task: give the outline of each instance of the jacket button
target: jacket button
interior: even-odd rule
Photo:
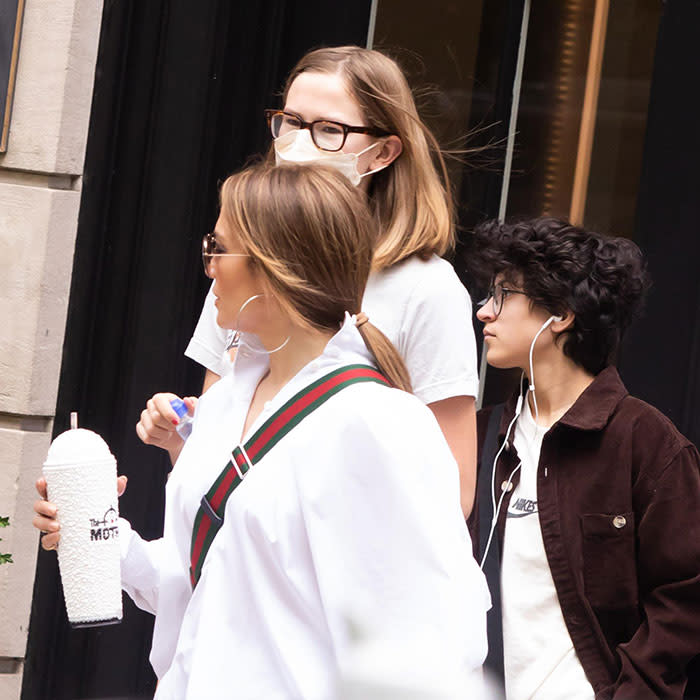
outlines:
[[[513,486],[512,482],[507,481],[503,481],[501,485],[501,487],[502,491],[506,492],[510,492],[513,488]]]
[[[612,522],[614,527],[618,529],[624,528],[627,523],[627,521],[625,517],[621,515],[618,515],[613,518]]]

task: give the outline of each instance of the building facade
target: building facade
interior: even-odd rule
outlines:
[[[6,151],[0,154],[0,349],[0,515],[10,518],[10,527],[3,529],[2,551],[12,553],[13,563],[0,567],[0,698],[18,698],[20,694],[37,552],[36,535],[31,525],[32,504],[35,498],[34,484],[50,441],[55,412],[79,210],[83,183],[83,168],[102,11],[100,0],[57,0],[53,2],[8,3],[2,18],[13,26],[19,17],[22,40],[14,63],[16,81]]]

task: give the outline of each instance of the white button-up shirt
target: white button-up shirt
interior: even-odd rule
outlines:
[[[471,543],[460,508],[458,467],[431,411],[410,394],[375,383],[356,384],[342,390],[297,425],[254,466],[227,502],[224,524],[212,544],[194,593],[188,575],[193,524],[201,499],[230,458],[232,448],[252,435],[275,410],[312,382],[343,365],[373,362],[350,317],[319,357],[300,371],[272,400],[245,437],[241,435],[252,396],[269,363],[265,355],[238,355],[233,372],[214,385],[199,401],[193,430],[167,483],[164,538],[146,544],[122,520],[123,586],[139,607],[156,614],[151,661],[160,680],[156,698],[336,698],[337,674],[350,645],[347,620],[359,617],[369,631],[396,639],[398,655],[403,643],[429,645],[443,661],[441,670],[462,678],[480,667],[486,654],[485,615],[490,602],[483,577],[471,554]]]

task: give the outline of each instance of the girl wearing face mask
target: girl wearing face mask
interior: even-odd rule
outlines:
[[[163,538],[147,543],[120,520],[123,586],[139,607],[156,615],[151,661],[160,680],[155,698],[335,698],[342,695],[336,684],[352,648],[350,618],[367,634],[387,638],[398,659],[420,644],[421,657],[414,674],[430,678],[442,697],[475,697],[486,646],[486,611],[489,601],[485,580],[471,554],[470,540],[458,499],[458,469],[432,413],[409,392],[411,380],[398,353],[362,310],[363,292],[371,266],[375,223],[364,198],[340,175],[327,167],[258,165],[229,178],[221,189],[221,212],[212,241],[205,241],[202,257],[212,285],[218,324],[241,333],[235,368],[200,399],[193,429],[168,480]],[[35,525],[46,532],[43,548],[54,549],[59,538],[50,504],[39,500]]]
[[[281,162],[302,163],[314,168],[323,163],[342,171],[351,182],[366,193],[371,211],[380,227],[363,306],[372,321],[397,347],[408,369],[414,393],[433,411],[460,467],[461,504],[466,515],[472,508],[475,480],[475,399],[478,389],[478,373],[469,295],[448,263],[440,258],[454,246],[453,208],[446,169],[436,141],[418,115],[409,86],[397,63],[379,52],[354,46],[318,49],[302,58],[290,75],[284,91],[282,111],[268,111],[267,117],[274,140],[269,158]],[[207,368],[204,390],[230,369],[226,351],[229,337],[218,325],[211,293],[186,353]],[[136,430],[143,441],[167,449],[175,460],[183,442],[173,428],[178,419],[168,403],[173,394],[158,394],[149,401]],[[441,172],[434,166],[432,155],[436,158]]]

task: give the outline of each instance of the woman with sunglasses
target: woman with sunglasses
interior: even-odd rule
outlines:
[[[205,255],[220,326],[240,333],[240,346],[233,370],[200,399],[193,428],[167,483],[164,537],[147,543],[120,520],[123,586],[139,607],[156,615],[151,660],[159,680],[156,698],[336,698],[338,677],[352,650],[352,620],[367,634],[391,640],[399,659],[418,645],[424,650],[416,674],[426,676],[448,697],[474,697],[486,648],[485,616],[489,601],[485,581],[473,558],[458,496],[458,469],[432,413],[410,391],[410,379],[398,352],[362,311],[362,297],[371,266],[376,224],[360,192],[328,167],[258,165],[229,178],[221,189],[221,213],[215,228],[216,250]],[[59,537],[51,504],[38,500],[35,526],[45,531],[43,548],[54,549]]]
[[[418,115],[408,82],[395,61],[376,51],[350,46],[315,50],[304,56],[290,74],[283,95],[283,111],[268,110],[267,117],[274,141],[269,158],[314,167],[323,163],[340,171],[366,195],[371,211],[381,226],[363,306],[372,320],[397,347],[408,369],[414,393],[433,411],[459,465],[462,509],[468,515],[473,502],[476,457],[475,399],[479,386],[470,297],[449,264],[440,258],[454,246],[453,207],[446,168],[436,141]],[[207,368],[204,390],[231,369],[226,358],[227,334],[217,326],[213,296],[210,292],[186,354]],[[174,462],[183,444],[174,427],[177,417],[168,403],[173,394],[158,394],[149,401],[136,430],[142,441],[168,449]]]

